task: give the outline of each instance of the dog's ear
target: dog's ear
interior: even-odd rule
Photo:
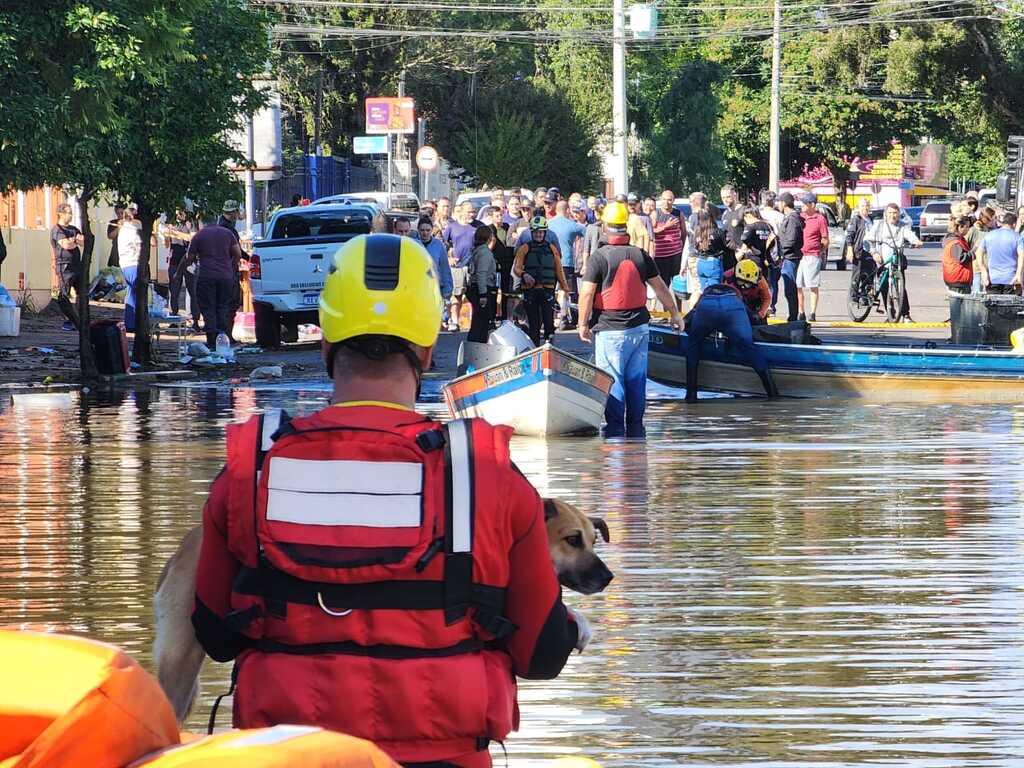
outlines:
[[[553,499],[547,498],[543,498],[544,518],[546,522],[551,519],[558,516],[558,510]]]
[[[598,530],[606,543],[610,543],[610,536],[609,529],[606,522],[602,518],[591,516],[589,518],[596,530]]]

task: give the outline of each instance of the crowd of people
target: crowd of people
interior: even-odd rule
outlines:
[[[231,342],[235,315],[241,303],[241,273],[248,255],[242,251],[237,222],[243,215],[238,201],[227,200],[219,215],[204,215],[199,219],[184,209],[178,209],[172,219],[159,227],[158,235],[170,252],[168,267],[170,313],[176,315],[186,306],[181,296],[183,287],[188,298],[193,330],[205,332],[209,346],[213,348],[219,335],[224,334]],[[72,223],[73,211],[68,203],[57,206],[57,224],[51,229],[50,240],[56,277],[57,303],[66,318],[62,330],[69,331],[78,329],[79,320],[73,299],[79,283],[85,237]],[[136,204],[119,204],[115,205],[115,216],[108,222],[106,235],[111,244],[106,266],[120,270],[125,290],[124,324],[127,331],[135,331],[136,284],[142,245],[142,231]]]
[[[949,223],[943,243],[943,280],[950,291],[963,294],[980,293],[1021,295],[1024,278],[1024,206],[1015,212],[1009,210],[1000,212],[988,206],[981,207],[977,193],[969,191],[965,198],[952,204]]]

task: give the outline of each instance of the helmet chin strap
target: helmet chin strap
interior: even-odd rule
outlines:
[[[343,347],[357,352],[371,361],[382,362],[394,354],[401,354],[409,364],[414,374],[416,381],[416,399],[418,400],[421,392],[423,368],[420,360],[407,341],[393,336],[375,335],[357,337],[332,344],[328,357],[326,366],[329,378],[333,380],[336,354]]]

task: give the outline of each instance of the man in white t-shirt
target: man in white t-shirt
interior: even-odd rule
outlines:
[[[767,268],[764,272],[764,276],[768,283],[771,293],[771,299],[770,316],[775,314],[778,294],[778,287],[781,276],[781,261],[778,250],[778,236],[784,215],[777,207],[776,193],[770,190],[766,190],[761,193],[759,210],[763,220],[769,224],[775,237],[773,245],[766,257],[766,264]]]

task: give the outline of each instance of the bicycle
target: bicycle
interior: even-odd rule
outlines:
[[[897,250],[881,265],[876,268],[873,276],[867,273],[862,267],[853,272],[848,293],[848,314],[854,322],[863,322],[874,308],[882,304],[886,317],[886,321],[892,323],[898,322],[902,313],[906,293],[905,276],[899,265],[903,251]]]

